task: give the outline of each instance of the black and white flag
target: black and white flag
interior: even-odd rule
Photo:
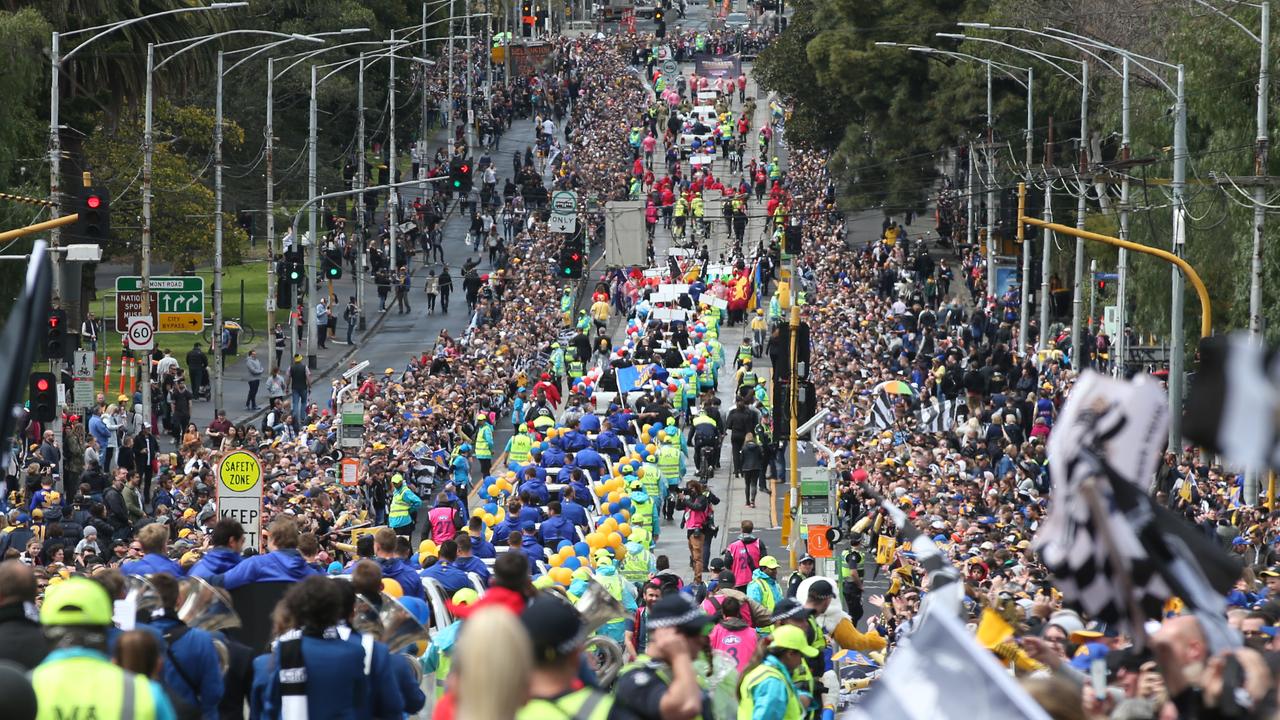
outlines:
[[[23,288],[10,313],[0,337],[0,404],[0,456],[7,456],[10,441],[14,434],[24,398],[40,331],[44,328],[49,316],[52,286],[52,274],[47,244],[43,241],[36,241],[33,246]]]
[[[1226,554],[1189,528],[1181,518],[1155,505],[1146,492],[1161,456],[1167,432],[1166,396],[1156,382],[1148,380],[1126,382],[1087,372],[1078,383],[1058,419],[1048,447],[1054,481],[1049,510],[1032,543],[1067,601],[1096,619],[1126,627],[1140,642],[1145,621],[1161,618],[1164,602],[1178,595],[1201,618],[1204,632],[1215,650],[1237,644],[1223,621],[1226,594],[1240,571]]]
[[[895,411],[891,401],[886,395],[880,394],[876,394],[872,403],[868,426],[877,430],[891,430],[895,423]]]
[[[917,630],[898,646],[881,675],[864,700],[840,715],[840,720],[881,720],[888,718],[907,720],[970,720],[977,717],[986,720],[1048,720],[1049,716],[1017,683],[988,650],[984,649],[953,613],[935,612],[923,618]]]
[[[1200,345],[1200,365],[1189,393],[1184,420],[1184,433],[1187,438],[1222,456],[1232,464],[1248,468],[1280,467],[1280,439],[1277,426],[1277,413],[1280,409],[1280,389],[1275,381],[1280,375],[1280,355],[1269,351],[1243,332],[1223,337],[1205,339]],[[1251,506],[1258,498],[1243,498]]]
[[[954,426],[957,410],[959,404],[958,400],[948,399],[941,402],[934,402],[923,406],[920,416],[920,431],[927,433],[937,433],[950,431]]]

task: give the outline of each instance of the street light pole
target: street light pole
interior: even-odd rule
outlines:
[[[1171,343],[1170,358],[1169,393],[1171,408],[1169,426],[1169,446],[1172,451],[1180,453],[1182,441],[1182,411],[1185,359],[1183,326],[1184,304],[1184,277],[1180,269],[1175,266],[1171,269],[1172,283]],[[1183,64],[1178,64],[1176,72],[1176,109],[1174,135],[1174,158],[1171,188],[1173,199],[1173,253],[1181,258],[1185,256],[1185,204],[1184,193],[1188,153],[1187,146],[1187,110],[1185,92],[1185,70]]]
[[[266,92],[267,96],[265,130],[266,137],[265,152],[266,176],[266,226],[268,255],[269,259],[267,279],[268,296],[267,303],[267,329],[272,344],[267,353],[268,359],[268,377],[272,377],[277,366],[274,339],[278,298],[278,285],[279,265],[283,260],[283,253],[277,253],[275,241],[274,194],[274,168],[273,164],[274,142],[274,107],[273,90],[275,73],[274,68],[274,58],[268,57],[267,62],[267,71]]]
[[[223,253],[223,186],[222,182],[223,92],[224,53],[219,49],[216,64],[216,90],[214,135],[215,187],[214,248],[213,285],[214,325],[210,335],[213,358],[212,398],[216,417],[218,411],[223,410],[223,375],[224,365],[222,337],[224,330],[222,295]]]
[[[1089,65],[1087,60],[1081,63],[1080,137],[1079,156],[1079,171],[1076,227],[1083,230],[1085,226],[1088,164],[1088,111],[1089,89]],[[1087,354],[1081,344],[1083,297],[1083,289],[1082,284],[1085,265],[1084,239],[1075,237],[1075,266],[1073,276],[1073,303],[1070,348],[1072,360],[1071,366],[1078,371],[1083,368]]]
[[[395,53],[393,52],[388,56],[389,66],[389,128],[388,145],[389,149],[388,164],[388,182],[393,184],[399,181],[396,175],[397,166],[396,139],[396,86]],[[390,248],[390,266],[394,282],[398,282],[396,275],[399,267],[398,252],[398,197],[397,188],[390,187],[387,212]],[[391,34],[391,41],[395,42],[395,30]]]
[[[1123,378],[1125,373],[1125,359],[1127,351],[1127,339],[1125,330],[1127,323],[1127,289],[1129,269],[1128,252],[1127,248],[1121,247],[1118,251],[1117,276],[1117,326],[1112,345],[1112,353],[1119,377]],[[1122,162],[1128,161],[1130,157],[1131,130],[1130,123],[1130,61],[1128,56],[1122,56],[1122,72],[1121,157]],[[1129,240],[1130,218],[1130,186],[1129,173],[1127,169],[1122,173],[1120,193],[1119,236],[1122,240]]]
[[[986,97],[987,125],[986,161],[987,179],[986,235],[987,257],[987,284],[986,293],[988,298],[994,298],[996,294],[996,257],[994,232],[995,226],[996,183],[994,166],[995,162],[994,142],[993,95],[991,68],[991,63],[986,61]]]
[[[365,223],[365,202],[363,189],[365,180],[366,166],[365,150],[366,146],[365,125],[364,86],[365,53],[360,53],[357,65],[358,71],[357,93],[358,101],[357,142],[358,146],[356,176],[354,180],[354,189],[358,190],[355,199],[357,218],[355,228],[359,234],[356,280],[359,330],[366,330],[365,298],[365,276],[366,272],[368,235]]]
[[[305,295],[306,301],[302,309],[303,319],[308,330],[306,340],[308,367],[315,370],[318,366],[317,354],[319,337],[318,323],[314,310],[316,303],[316,275],[319,258],[319,248],[316,205],[312,204],[308,210],[308,243],[305,267]],[[317,198],[317,66],[313,64],[310,68],[309,124],[308,137],[308,198]]]
[[[141,312],[143,317],[150,317],[151,239],[151,196],[153,153],[153,89],[154,43],[148,43],[146,65],[144,116],[142,186],[142,209],[140,287]],[[146,422],[152,422],[151,373],[151,363],[148,355],[143,367],[144,389],[142,396],[143,417]],[[57,274],[55,273],[54,280],[56,293]],[[53,209],[56,216],[57,205],[56,201]],[[120,317],[115,320],[119,328]],[[51,257],[57,257],[57,253],[52,253]]]

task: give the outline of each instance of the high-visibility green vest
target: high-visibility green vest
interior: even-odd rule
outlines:
[[[404,497],[409,489],[403,485],[393,493],[389,511],[389,517],[407,517],[409,514],[410,506],[408,502]]]
[[[659,449],[658,456],[658,467],[663,479],[668,480],[674,479],[678,480],[681,474],[680,467],[680,451],[678,447],[667,445]]]
[[[714,427],[716,426],[715,420],[709,416],[705,415],[699,415],[692,420],[692,425],[696,427],[700,425],[709,424]]]
[[[508,454],[508,459],[523,465],[527,464],[530,460],[530,453],[532,445],[532,440],[526,433],[518,433],[511,438],[510,446],[510,450]]]
[[[623,577],[629,582],[645,582],[649,576],[649,567],[652,553],[647,549],[640,552],[629,553],[623,561],[621,571]]]
[[[487,459],[491,459],[493,455],[492,450],[492,430],[487,435],[484,431],[488,424],[484,424],[477,431],[475,452],[477,458]]]
[[[632,500],[633,509],[630,518],[630,525],[633,527],[641,527],[651,531],[653,522],[653,510],[654,502],[651,495],[650,499],[640,502]]]
[[[606,720],[610,714],[613,704],[612,696],[589,687],[585,687],[552,700],[537,698],[532,699],[517,712],[516,720]]]
[[[551,416],[542,415],[535,418],[532,422],[534,428],[540,431],[544,431],[546,429],[555,425],[555,421]]]
[[[740,379],[740,387],[753,388],[758,382],[758,377],[754,371],[748,371],[743,373]]]
[[[796,691],[792,688],[790,679],[773,665],[766,663],[761,663],[747,673],[741,681],[737,720],[752,720],[754,712],[754,704],[753,689],[759,684],[770,679],[780,680],[788,685],[787,704],[786,710],[780,720],[800,720],[803,714],[803,709]]]
[[[640,479],[644,485],[646,493],[649,493],[650,498],[659,497],[661,492],[661,469],[654,463],[646,462],[642,464],[643,475]]]
[[[41,664],[32,672],[31,681],[38,700],[37,720],[86,720],[90,718],[132,720],[152,720],[156,715],[156,702],[149,679],[122,669],[105,660],[86,655],[78,655]]]
[[[752,351],[749,345],[740,345],[737,352],[737,357],[741,360],[748,360],[752,358]]]
[[[714,371],[709,366],[708,368],[699,373],[699,386],[704,389],[714,387],[716,379]]]
[[[580,361],[575,360],[568,363],[568,377],[575,379],[580,378],[584,376],[584,364]]]

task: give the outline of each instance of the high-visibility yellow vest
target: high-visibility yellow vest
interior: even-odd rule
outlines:
[[[680,451],[678,447],[668,445],[661,448],[658,453],[658,468],[663,478],[667,480],[676,479],[678,480],[681,474],[680,467]]]
[[[743,373],[740,379],[740,387],[753,388],[758,382],[758,377],[754,371],[748,371]]]
[[[584,376],[584,366],[582,362],[576,360],[568,363],[568,377],[576,379]]]
[[[487,434],[484,431],[485,427],[483,424],[477,432],[475,449],[477,458],[492,458],[492,446],[491,442],[492,434],[491,432]]]
[[[122,669],[105,660],[85,655],[80,655],[41,664],[32,673],[31,680],[38,702],[37,720],[86,720],[90,718],[133,720],[153,720],[156,715],[156,702],[149,679]]]
[[[531,438],[525,433],[518,433],[511,438],[510,450],[508,455],[508,459],[524,465],[530,462],[532,442]]]
[[[403,485],[393,493],[392,500],[389,510],[389,517],[404,517],[409,515],[410,505],[404,496],[408,492],[408,488]]]
[[[762,663],[747,673],[741,682],[737,716],[738,720],[751,720],[754,713],[754,704],[753,691],[756,686],[765,681],[771,679],[779,680],[788,684],[789,688],[786,710],[780,720],[800,720],[803,714],[803,710],[798,696],[790,687],[790,680],[772,664]]]
[[[517,712],[516,720],[563,720],[568,717],[577,720],[606,720],[611,711],[613,700],[609,695],[589,687],[585,687],[552,700],[537,698],[532,699]]]
[[[621,571],[623,577],[629,582],[645,582],[649,576],[649,566],[652,553],[646,549],[639,552],[629,553],[623,561]]]
[[[661,470],[655,463],[645,462],[641,466],[642,474],[639,478],[644,485],[646,493],[652,498],[660,496],[661,488]]]
[[[643,502],[632,501],[633,508],[630,520],[631,527],[641,527],[651,531],[653,522],[653,508],[654,502],[651,495],[650,499]]]
[[[532,423],[536,430],[542,431],[555,425],[555,420],[549,416],[543,415],[535,418]]]

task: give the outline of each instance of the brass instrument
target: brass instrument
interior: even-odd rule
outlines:
[[[177,613],[180,620],[190,627],[201,629],[214,634],[212,640],[218,656],[221,674],[225,675],[229,667],[229,649],[221,631],[241,627],[241,619],[234,609],[232,601],[226,590],[212,585],[202,578],[188,576],[179,580],[179,603]]]
[[[395,653],[415,642],[427,642],[431,639],[428,631],[399,600],[386,593],[382,593],[377,607],[366,595],[357,595],[351,627],[358,632],[371,635],[387,645],[390,652]]]
[[[591,634],[610,621],[625,617],[626,613],[622,604],[609,593],[597,580],[589,579],[587,589],[573,606],[583,618],[583,635],[590,635],[584,643],[584,650],[588,663],[596,675],[601,687],[610,687],[616,679],[624,663],[624,654],[621,645],[611,638]]]
[[[140,616],[148,617],[156,610],[160,610],[162,604],[158,593],[150,581],[145,576],[125,575],[126,594],[125,601],[134,603],[135,613]]]

